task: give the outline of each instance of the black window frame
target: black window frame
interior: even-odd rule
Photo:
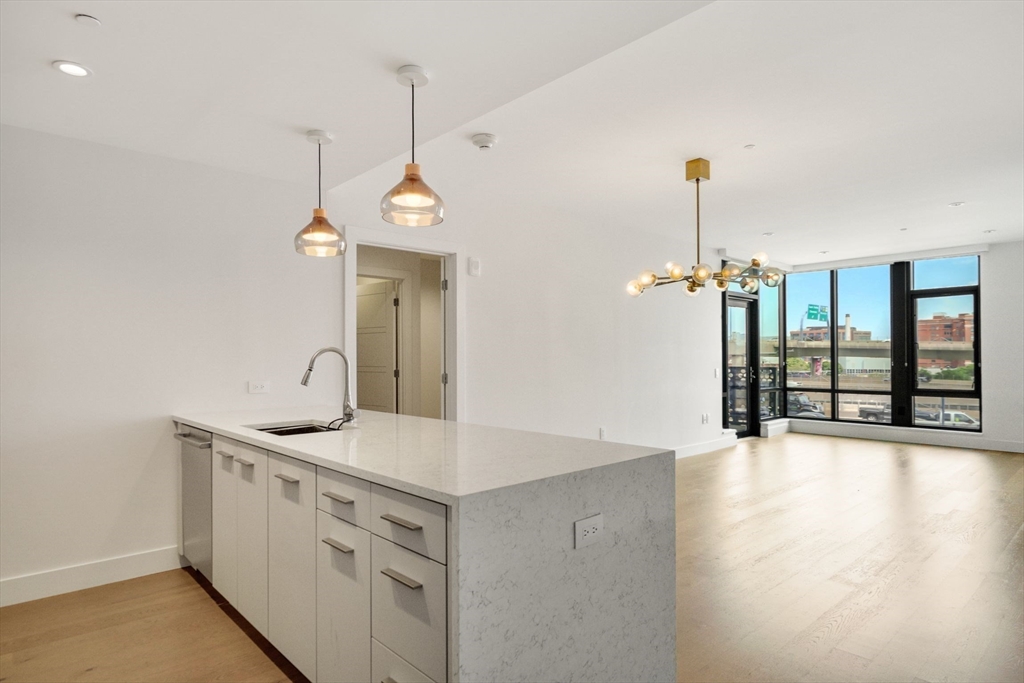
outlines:
[[[890,388],[888,392],[875,390],[839,388],[838,289],[838,269],[829,269],[831,313],[829,317],[830,357],[830,389],[816,388],[809,393],[828,393],[832,414],[826,418],[810,418],[789,414],[789,392],[808,393],[808,389],[789,387],[787,372],[789,328],[787,319],[786,282],[782,282],[780,296],[780,369],[784,416],[791,419],[859,424],[868,424],[879,427],[904,427],[960,433],[984,433],[982,392],[981,323],[981,260],[977,255],[978,284],[915,290],[913,286],[913,261],[902,261],[890,264]],[[974,385],[972,389],[933,389],[918,387],[917,302],[922,299],[966,295],[973,296],[973,319]],[[969,431],[952,426],[915,424],[915,399],[920,397],[973,399],[978,401],[979,429]],[[888,395],[890,399],[890,423],[841,418],[839,412],[839,395]]]

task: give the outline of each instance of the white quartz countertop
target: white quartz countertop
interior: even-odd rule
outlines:
[[[459,497],[570,473],[665,453],[666,450],[409,416],[363,411],[355,426],[347,425],[343,430],[281,437],[259,431],[251,427],[311,422],[326,423],[340,416],[340,407],[322,406],[174,415],[172,420],[303,461],[452,505]]]

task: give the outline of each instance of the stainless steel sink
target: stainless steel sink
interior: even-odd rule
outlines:
[[[285,436],[307,434],[330,431],[336,430],[328,430],[326,426],[310,423],[305,424],[301,424],[269,427],[256,427],[257,430],[263,432],[279,436]]]

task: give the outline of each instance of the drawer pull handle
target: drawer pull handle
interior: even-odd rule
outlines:
[[[388,513],[381,515],[381,519],[413,531],[420,530],[422,529],[422,525],[415,523]]]
[[[217,453],[223,457],[232,458],[234,458],[233,454],[226,452],[227,451],[218,450]]]
[[[254,466],[254,462],[241,458],[235,456],[234,460],[243,466],[252,467]]]
[[[322,542],[339,551],[343,553],[350,553],[354,552],[354,548],[346,545],[332,538],[329,537],[322,539]]]
[[[322,495],[332,500],[342,504],[353,504],[354,500],[345,496],[330,491],[322,492]]]
[[[276,473],[274,476],[288,483],[299,483],[300,479],[284,474],[280,473]]]
[[[175,433],[174,438],[184,443],[199,449],[211,448],[212,442],[201,440],[188,434]]]
[[[381,573],[413,590],[422,588],[422,584],[419,582],[401,573],[389,568],[381,569]]]

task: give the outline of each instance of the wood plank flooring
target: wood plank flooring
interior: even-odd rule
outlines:
[[[733,449],[680,460],[677,465],[678,675],[679,681],[999,681],[1024,682],[1024,456],[793,434],[744,442]],[[278,667],[184,569],[0,609],[0,681],[284,682],[301,676],[285,663]]]
[[[289,675],[279,668],[229,615],[186,570],[175,570],[7,607],[0,609],[0,679],[3,683],[76,681],[113,683],[144,682],[223,682],[288,683]]]
[[[680,681],[1024,681],[1024,455],[793,434],[745,441],[733,449],[681,460],[677,463],[677,523],[678,677]]]

